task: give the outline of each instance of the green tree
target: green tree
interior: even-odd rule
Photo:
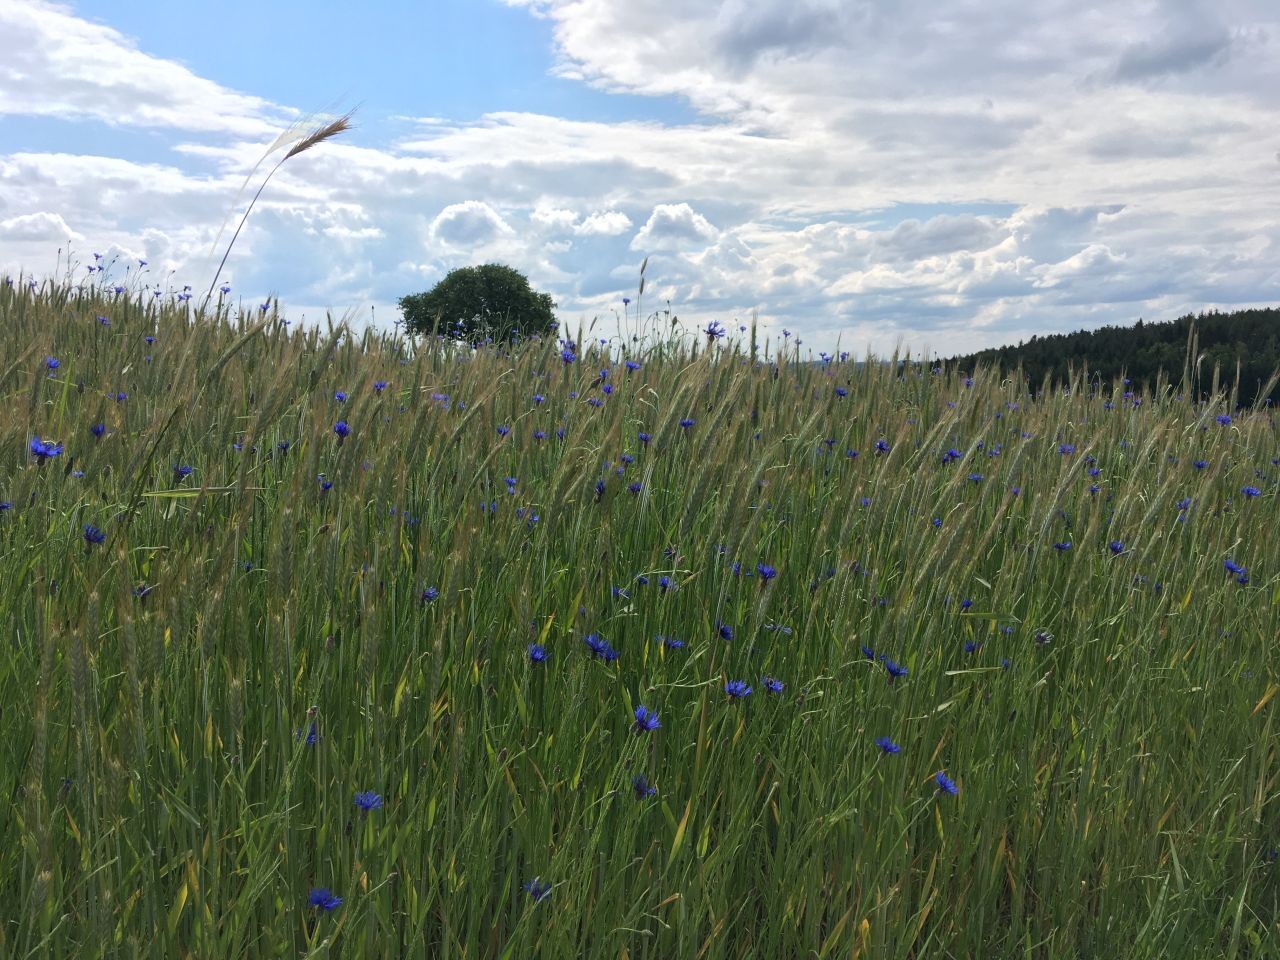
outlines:
[[[532,291],[526,276],[506,265],[492,263],[454,269],[429,291],[400,297],[399,304],[407,330],[421,334],[436,331],[473,343],[487,340],[502,341],[552,333],[556,325],[553,313],[554,303],[549,294]]]

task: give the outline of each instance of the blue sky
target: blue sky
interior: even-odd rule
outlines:
[[[294,120],[357,107],[357,130],[287,164],[266,192],[227,268],[234,288],[248,300],[275,294],[294,316],[349,312],[356,322],[390,322],[397,296],[427,288],[452,267],[494,259],[513,264],[556,298],[562,320],[613,326],[647,256],[647,308],[670,307],[691,325],[759,315],[768,330],[793,329],[809,347],[889,350],[899,343],[946,353],[1054,331],[1280,300],[1280,140],[1280,12],[1263,0],[1156,0],[1142,5],[950,0],[529,0],[370,0],[355,13],[349,4],[229,1],[217,5],[13,0],[0,7],[0,270],[51,271],[59,246],[150,263],[139,283],[207,285],[220,226],[245,203],[239,188],[264,149]]]

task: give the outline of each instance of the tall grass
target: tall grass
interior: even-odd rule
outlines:
[[[1024,383],[984,370],[932,372],[915,364],[755,362],[728,347],[661,346],[627,366],[580,343],[569,365],[554,342],[480,351],[380,334],[289,328],[272,312],[191,317],[182,305],[20,281],[1,287],[0,582],[3,815],[0,819],[0,955],[16,957],[1081,957],[1267,957],[1277,943],[1277,604],[1280,600],[1276,426],[1271,412],[1191,405],[1166,388],[1076,382],[1029,397]],[[41,463],[29,451],[34,435],[66,447]],[[657,710],[661,727],[636,733],[633,710]],[[583,639],[595,632],[619,655],[594,658]],[[333,909],[308,904],[317,886],[343,901]],[[365,813],[352,800],[367,790],[386,802]],[[737,701],[724,692],[731,679],[755,688]]]

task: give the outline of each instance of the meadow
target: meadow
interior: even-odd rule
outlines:
[[[0,286],[0,619],[6,630],[0,665],[0,956],[17,957],[1075,958],[1273,958],[1280,938],[1277,614],[1280,592],[1279,437],[1271,408],[1236,409],[1231,385],[1204,374],[1208,403],[1188,400],[1191,384],[1099,382],[1083,371],[1066,384],[1028,384],[999,371],[836,356],[805,363],[785,340],[753,358],[745,341],[701,336],[603,344],[583,333],[503,349],[297,322],[227,294],[199,318],[184,297],[13,278]]]

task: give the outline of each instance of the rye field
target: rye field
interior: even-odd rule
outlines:
[[[505,348],[289,322],[271,304],[219,302],[201,315],[177,297],[13,279],[0,287],[0,711],[0,956],[19,958],[481,957],[486,958],[1259,958],[1280,956],[1280,745],[1279,741],[1280,439],[1272,409],[1236,409],[1228,377],[1169,383],[1028,384],[1006,373],[842,356],[804,363],[785,340],[765,350],[705,336],[602,343],[588,333]]]

